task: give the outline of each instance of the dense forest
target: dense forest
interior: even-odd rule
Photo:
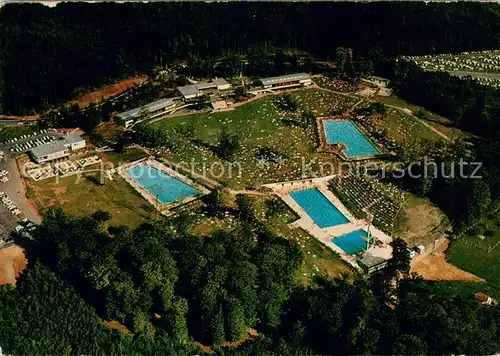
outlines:
[[[69,98],[83,89],[98,86],[124,76],[149,72],[152,67],[166,64],[181,59],[217,57],[246,53],[257,48],[264,53],[274,47],[297,49],[307,51],[319,59],[334,59],[338,47],[354,48],[355,52],[365,56],[393,56],[442,52],[456,52],[478,49],[496,48],[500,38],[499,4],[454,3],[450,4],[396,3],[162,3],[101,3],[97,4],[63,3],[51,8],[36,4],[7,4],[0,9],[0,112],[7,114],[26,114],[45,109]]]
[[[441,207],[454,223],[457,228],[465,227],[476,219],[483,217],[489,212],[492,203],[500,198],[500,164],[498,153],[500,149],[498,142],[500,135],[500,90],[478,84],[470,78],[461,79],[444,72],[428,72],[421,69],[412,62],[399,60],[388,66],[389,70],[386,74],[393,79],[392,84],[397,94],[410,102],[421,106],[450,119],[454,125],[474,135],[465,142],[459,140],[451,147],[433,160],[445,168],[438,171],[432,170],[424,177],[424,157],[431,158],[436,151],[435,146],[424,147],[418,152],[418,156],[407,157],[407,164],[421,160],[421,178],[396,179],[392,182],[403,188],[419,194],[428,196]],[[459,173],[458,163],[461,158],[465,162],[480,162],[480,168],[476,171],[476,165],[468,165],[464,167],[463,176]],[[471,179],[473,172],[475,177],[482,177],[482,179]]]
[[[253,199],[240,196],[234,216],[241,221],[235,231],[220,232],[204,237],[190,235],[190,214],[183,214],[159,223],[143,225],[134,230],[124,227],[105,227],[110,216],[102,211],[84,218],[70,218],[58,210],[49,211],[33,239],[18,238],[17,242],[25,247],[30,263],[14,289],[7,287],[0,288],[0,344],[5,352],[19,354],[159,354],[194,354],[198,344],[211,345],[221,354],[458,354],[492,354],[500,349],[499,309],[482,306],[471,298],[454,296],[442,291],[434,284],[408,274],[409,262],[405,244],[401,239],[393,242],[393,259],[386,270],[368,278],[360,276],[332,279],[319,276],[306,287],[299,281],[302,253],[295,243],[272,234],[252,215]],[[117,321],[126,326],[132,334],[105,328],[102,319]],[[243,342],[237,350],[224,343],[245,337],[250,329],[255,329],[258,335]],[[219,208],[214,198],[208,211],[216,212]]]

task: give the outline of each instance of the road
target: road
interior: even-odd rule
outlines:
[[[10,175],[10,180],[4,183],[0,183],[0,190],[6,193],[11,198],[13,202],[25,215],[28,219],[36,223],[41,223],[41,218],[37,211],[27,198],[26,199],[24,182],[21,176],[19,168],[15,159],[16,154],[10,152],[9,148],[23,142],[34,140],[42,136],[49,135],[55,135],[55,133],[51,132],[27,138],[23,140],[10,144],[0,145],[0,150],[4,151],[4,159],[0,163],[0,169],[9,171]]]

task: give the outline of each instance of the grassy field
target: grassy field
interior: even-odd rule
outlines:
[[[377,97],[376,100],[383,103],[396,106],[403,108],[407,108],[411,110],[414,114],[418,112],[424,113],[424,117],[421,119],[442,133],[446,135],[452,139],[463,138],[468,137],[467,133],[455,127],[455,125],[449,120],[437,114],[424,109],[421,107],[410,103],[394,95],[387,97]]]
[[[14,138],[16,138],[22,135],[29,134],[35,131],[39,130],[39,129],[36,125],[30,126],[20,125],[16,125],[18,126],[7,126],[3,127],[0,131],[0,142]]]
[[[102,158],[104,161],[112,163],[116,167],[120,165],[128,162],[132,162],[145,157],[148,155],[142,150],[134,147],[135,148],[127,148],[123,153],[119,153],[112,151],[108,151],[101,154]]]
[[[496,213],[492,213],[488,219],[483,219],[476,225],[468,230],[465,235],[452,242],[451,247],[447,250],[446,255],[449,262],[462,269],[475,274],[480,277],[485,278],[489,287],[493,289],[496,297],[500,299],[500,216]]]
[[[389,137],[406,144],[416,139],[436,140],[437,141],[442,140],[442,138],[434,132],[420,123],[410,116],[395,109],[389,108],[385,119]]]
[[[58,182],[52,178],[37,182],[26,180],[26,184],[31,198],[42,213],[46,208],[60,207],[67,213],[76,216],[82,216],[91,214],[98,210],[108,211],[112,216],[110,225],[126,225],[134,227],[151,219],[155,219],[159,216],[155,209],[132,188],[128,183],[118,176],[114,176],[112,181],[107,180],[102,186],[99,182],[99,176],[88,174],[79,178],[79,182],[76,176],[63,178]]]
[[[305,163],[315,159],[318,164],[325,161],[330,162],[335,160],[334,156],[315,153],[316,139],[315,126],[313,125],[305,129],[288,125],[284,121],[292,119],[295,114],[279,111],[273,103],[273,97],[268,97],[239,107],[232,111],[220,113],[205,113],[196,115],[168,118],[154,123],[153,127],[167,132],[174,141],[174,148],[164,154],[167,159],[177,163],[183,162],[189,168],[195,162],[194,170],[198,173],[206,174],[208,178],[215,179],[232,188],[239,188],[260,185],[264,183],[302,178],[303,158]],[[292,93],[302,109],[312,110],[319,116],[348,108],[350,104],[350,99],[317,90],[305,90]],[[221,160],[214,152],[220,134],[223,129],[240,137],[241,150],[235,158],[239,165],[232,165]],[[275,150],[282,156],[282,166],[276,166],[259,163],[255,157],[257,150],[265,147]],[[183,137],[179,134],[183,127],[194,127],[194,138]],[[225,169],[221,169],[220,163]]]

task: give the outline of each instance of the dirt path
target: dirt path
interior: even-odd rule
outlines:
[[[471,273],[465,271],[447,262],[445,258],[445,251],[448,247],[450,241],[445,238],[442,238],[437,242],[434,254],[432,254],[432,244],[426,247],[426,251],[423,255],[415,257],[411,268],[411,272],[415,272],[421,275],[425,280],[442,280],[455,281],[480,282],[485,282],[485,279],[479,277]]]
[[[24,255],[24,252],[22,248],[16,245],[12,245],[2,249],[0,249],[0,285],[7,284],[12,284],[14,285],[21,272],[27,265],[27,261]]]

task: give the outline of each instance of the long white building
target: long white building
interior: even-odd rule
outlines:
[[[141,117],[141,115],[146,114],[148,119],[151,119],[159,116],[163,114],[167,111],[172,109],[176,107],[176,102],[174,101],[180,97],[175,97],[173,98],[166,98],[155,101],[145,105],[141,107],[136,108],[120,113],[115,116],[115,119],[120,122],[128,128],[133,122]]]
[[[263,85],[264,89],[279,89],[300,86],[307,86],[312,84],[312,80],[310,75],[306,73],[294,73],[291,74],[273,77],[263,78],[260,79]]]

